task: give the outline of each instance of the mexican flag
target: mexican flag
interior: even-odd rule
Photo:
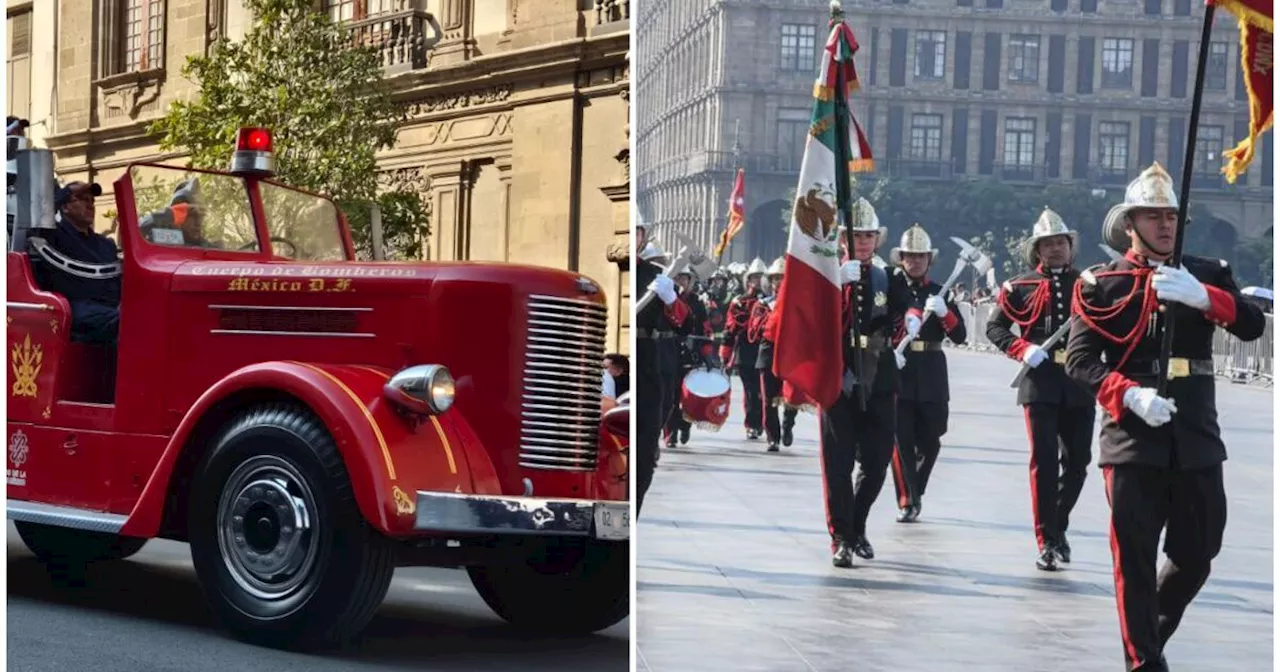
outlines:
[[[1213,4],[1231,13],[1237,18],[1240,29],[1241,57],[1242,69],[1248,94],[1250,111],[1249,137],[1245,138],[1234,148],[1223,153],[1227,161],[1223,168],[1228,182],[1233,183],[1247,168],[1255,156],[1257,137],[1273,126],[1273,0],[1210,0]]]
[[[785,280],[779,290],[773,373],[825,409],[839,398],[843,374],[841,346],[842,342],[839,234],[837,212],[843,212],[847,222],[852,204],[849,173],[873,168],[870,148],[849,107],[847,94],[859,88],[853,58],[858,46],[851,29],[845,23],[838,3],[832,2],[831,33],[827,41],[814,90],[815,101],[793,209],[785,267]]]

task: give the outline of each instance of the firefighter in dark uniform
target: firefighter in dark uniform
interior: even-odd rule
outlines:
[[[726,270],[719,267],[711,276],[701,297],[702,302],[706,310],[706,323],[708,335],[716,343],[723,342],[726,316],[728,304],[728,276]]]
[[[636,486],[637,496],[636,513],[638,518],[657,464],[661,432],[670,386],[664,384],[676,375],[678,365],[674,327],[683,321],[687,308],[677,298],[674,281],[663,275],[663,269],[649,259],[658,257],[648,239],[649,227],[643,222],[636,227],[637,259],[636,266],[637,286],[655,292],[656,298],[635,314],[636,354],[636,392],[634,404],[636,411]]]
[[[1069,334],[1067,372],[1091,390],[1105,412],[1100,435],[1100,461],[1111,511],[1110,538],[1124,654],[1128,670],[1168,670],[1163,651],[1188,606],[1206,580],[1222,542],[1227,513],[1222,464],[1226,457],[1216,410],[1212,343],[1218,326],[1244,341],[1256,340],[1265,330],[1263,310],[1244,300],[1225,261],[1184,255],[1181,268],[1162,265],[1172,253],[1176,238],[1177,204],[1171,177],[1156,163],[1129,185],[1123,203],[1111,209],[1103,225],[1103,239],[1112,249],[1127,253],[1124,258],[1087,271],[1075,296],[1078,317]],[[1174,330],[1166,396],[1157,396],[1162,330],[1171,322]],[[1157,575],[1158,544],[1163,530],[1166,561]]]
[[[749,331],[759,344],[756,362],[761,384],[761,411],[768,444],[768,452],[778,452],[780,443],[789,447],[793,441],[793,432],[797,409],[783,403],[783,383],[772,372],[774,344],[767,327],[774,310],[784,274],[785,260],[779,256],[768,268],[763,286],[765,296],[755,304],[749,323]],[[784,406],[780,424],[778,406]]]
[[[932,248],[930,236],[919,224],[915,224],[902,235],[900,246],[890,250],[890,260],[895,272],[903,275],[914,303],[925,306],[926,317],[918,337],[911,342],[904,354],[906,362],[900,373],[900,386],[897,404],[897,444],[892,463],[899,508],[898,523],[915,522],[919,517],[923,495],[940,451],[940,440],[947,430],[949,414],[949,381],[947,363],[941,344],[946,337],[959,346],[966,341],[966,327],[955,305],[939,296],[942,286],[928,279],[928,272],[939,250]]]
[[[1081,274],[1072,265],[1078,239],[1057,214],[1046,207],[1020,251],[1031,270],[1005,282],[996,298],[998,307],[985,327],[989,341],[1008,356],[1032,368],[1018,388],[1017,403],[1022,405],[1030,444],[1030,480],[1033,519],[1037,546],[1036,566],[1043,571],[1054,571],[1072,559],[1066,535],[1070,513],[1079,498],[1091,459],[1092,429],[1095,417],[1094,401],[1086,389],[1065,374],[1065,338],[1048,351],[1039,346],[1071,318],[1071,295]],[[1016,323],[1020,333],[1016,337],[1011,329]]]
[[[678,295],[677,300],[685,305],[689,316],[676,328],[679,368],[671,390],[673,404],[668,413],[665,429],[667,447],[674,447],[678,438],[680,445],[686,444],[690,437],[691,423],[685,419],[680,403],[684,377],[694,368],[702,364],[708,345],[706,341],[689,340],[690,336],[706,338],[706,310],[693,286],[694,274],[687,268],[677,274],[675,279]]]
[[[882,265],[873,263],[874,252],[886,234],[869,202],[861,198],[854,206],[852,231],[854,248],[840,268],[842,303],[843,378],[841,395],[823,414],[821,424],[821,448],[828,529],[832,538],[833,566],[851,568],[853,555],[872,560],[874,551],[866,536],[866,523],[870,509],[883,486],[895,443],[895,401],[898,373],[890,341],[896,320],[903,320],[908,333],[917,334],[921,325],[919,306],[913,306],[901,275],[888,273]],[[859,467],[856,480],[851,478],[856,460]],[[849,337],[856,330],[856,339]]]
[[[759,286],[766,269],[763,262],[757,257],[743,274],[744,292],[731,302],[728,309],[724,337],[718,356],[726,367],[736,366],[744,391],[743,399],[747,439],[756,440],[763,432],[759,371],[755,366],[759,344],[748,331],[748,324],[754,305],[760,298]]]

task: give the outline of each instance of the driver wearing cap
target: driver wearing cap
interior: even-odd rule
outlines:
[[[47,269],[42,284],[49,290],[63,295],[69,301],[71,312],[71,339],[78,342],[116,345],[118,338],[120,277],[101,279],[81,278],[56,269],[42,266]],[[103,193],[99,184],[74,181],[55,191],[55,208],[60,217],[56,228],[44,237],[55,250],[72,259],[91,264],[112,264],[118,261],[118,248],[113,240],[93,230],[95,199]]]

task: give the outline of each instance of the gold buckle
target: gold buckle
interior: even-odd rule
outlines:
[[[1170,358],[1168,364],[1168,371],[1167,378],[1171,380],[1178,378],[1182,378],[1190,376],[1190,361],[1186,358]]]
[[[919,341],[913,341],[910,343],[910,347],[913,352],[925,352],[926,343]]]
[[[1055,352],[1053,358],[1055,363],[1060,364],[1065,364],[1067,358],[1067,354],[1065,350],[1060,350]]]
[[[869,347],[869,339],[868,335],[862,334],[864,335],[859,335],[858,339],[859,347],[865,349]]]

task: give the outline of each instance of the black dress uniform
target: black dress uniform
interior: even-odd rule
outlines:
[[[898,383],[897,369],[890,343],[895,322],[911,309],[919,316],[919,306],[914,306],[902,277],[870,263],[863,263],[860,282],[842,286],[842,307],[843,371],[858,371],[861,377],[850,386],[848,372],[842,393],[830,408],[824,409],[821,425],[821,447],[828,528],[832,539],[833,563],[844,567],[851,566],[850,551],[865,559],[874,558],[874,551],[865,534],[869,511],[883,486],[895,442],[895,396]],[[857,320],[859,340],[856,344],[848,337],[853,319]],[[856,459],[859,466],[856,482],[850,482]]]
[[[946,301],[948,312],[945,318],[932,317],[924,322],[919,333],[905,351],[906,364],[900,373],[896,428],[897,444],[892,463],[901,522],[913,521],[920,513],[921,500],[940,451],[940,439],[947,431],[949,415],[949,377],[946,357],[942,347],[943,338],[947,338],[957,345],[963,344],[967,337],[966,327],[954,303]],[[917,282],[900,269],[896,269],[906,282],[913,304],[922,306],[929,296],[941,295],[942,285],[925,279]]]
[[[1063,365],[1066,361],[1065,342],[1063,338],[1040,365],[1030,371],[1019,387],[1016,400],[1023,408],[1031,448],[1030,474],[1034,527],[1040,557],[1036,563],[1043,569],[1057,569],[1057,562],[1070,562],[1070,548],[1065,536],[1070,514],[1080,495],[1091,459],[1092,430],[1095,418],[1094,400],[1086,389],[1066,375]],[[1071,295],[1081,274],[1074,268],[1050,269],[1039,267],[1004,283],[997,297],[999,311],[995,312],[985,328],[991,343],[1019,363],[1028,347],[1042,343],[1071,318]],[[1022,333],[1016,337],[1011,330],[1015,323]]]
[[[760,382],[759,371],[756,367],[759,344],[751,339],[748,330],[749,319],[755,304],[759,299],[759,289],[753,289],[731,301],[728,309],[720,356],[727,366],[729,358],[734,362],[744,389],[743,405],[745,416],[744,424],[750,437],[756,438],[763,430],[760,395]]]
[[[793,431],[798,410],[789,406],[784,407],[779,421],[779,408],[782,404],[783,388],[782,382],[773,372],[773,358],[774,342],[768,337],[767,325],[773,313],[774,302],[767,299],[756,302],[749,324],[749,331],[758,343],[756,366],[759,372],[761,412],[770,452],[777,452],[779,443],[789,447],[793,441]]]
[[[637,496],[636,513],[638,517],[657,464],[664,410],[668,405],[669,386],[663,383],[677,376],[678,368],[675,334],[672,325],[682,321],[686,307],[678,300],[668,307],[656,298],[635,315],[636,343],[636,368],[637,374],[635,402],[636,414],[636,480]],[[651,262],[637,259],[636,274],[638,288],[647,288],[663,270]]]
[[[1211,306],[1205,313],[1176,303],[1161,313],[1149,283],[1153,268],[1141,257],[1131,251],[1124,259],[1087,271],[1077,296],[1076,311],[1082,316],[1072,328],[1068,343],[1067,373],[1091,389],[1105,412],[1100,437],[1100,457],[1111,514],[1111,544],[1125,658],[1130,670],[1166,670],[1162,652],[1185,610],[1209,575],[1211,562],[1220,550],[1227,517],[1222,465],[1226,457],[1217,417],[1212,345],[1215,327],[1222,327],[1242,341],[1259,339],[1266,325],[1262,309],[1242,298],[1226,262],[1186,256],[1182,266],[1207,287]],[[1170,422],[1153,428],[1124,405],[1123,396],[1130,386],[1157,388],[1162,327],[1172,313],[1174,338],[1167,394],[1178,407]],[[1157,544],[1164,529],[1167,560],[1157,576]]]
[[[680,293],[677,301],[685,304],[688,314],[684,320],[676,329],[679,368],[674,381],[668,381],[671,385],[669,406],[666,417],[665,432],[668,446],[674,446],[678,437],[680,444],[688,443],[691,423],[686,420],[680,406],[684,377],[702,361],[703,342],[690,342],[688,336],[705,336],[706,309],[696,293],[691,288]]]

